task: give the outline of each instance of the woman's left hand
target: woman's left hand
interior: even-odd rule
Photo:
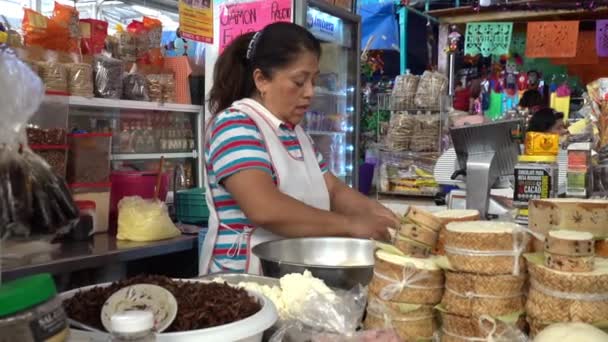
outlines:
[[[384,217],[390,220],[395,224],[389,228],[399,229],[401,222],[401,221],[398,215],[397,215],[392,211],[381,204],[377,202],[373,202],[372,210],[372,214],[377,216]]]

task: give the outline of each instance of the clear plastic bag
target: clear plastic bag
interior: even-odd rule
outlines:
[[[118,204],[118,222],[117,239],[121,240],[140,241],[151,241],[162,240],[172,238],[181,234],[169,217],[168,210],[164,202],[159,201],[145,200],[138,196],[124,197]]]
[[[93,74],[92,65],[85,63],[69,63],[65,65],[67,69],[68,73],[68,86],[70,95],[77,96],[89,97],[93,97],[94,86],[93,85]]]
[[[61,235],[67,233],[78,220],[78,212],[65,181],[54,173],[46,162],[28,148],[25,131],[27,122],[39,107],[44,95],[44,87],[40,79],[26,64],[22,62],[9,50],[0,47],[0,90],[0,101],[3,105],[0,111],[0,173],[0,238],[7,238],[13,236],[28,236],[32,234],[54,234]]]
[[[297,312],[290,312],[290,316],[295,320],[282,323],[282,327],[271,337],[270,342],[293,341],[315,341],[323,336],[346,337],[354,336],[363,316],[367,299],[367,290],[361,286],[357,286],[350,291],[336,290],[330,293],[318,290],[311,286],[304,295],[297,296],[298,303],[289,307],[297,308]],[[347,339],[332,339],[332,341],[352,341]]]
[[[135,63],[130,72],[124,77],[123,84],[123,98],[129,100],[146,101],[150,100],[148,92],[148,86],[147,81],[145,76],[137,72],[137,67]]]
[[[96,97],[119,99],[121,98],[123,91],[123,83],[124,63],[120,60],[108,56],[104,54],[95,55],[95,59],[93,67],[95,75],[95,93]]]
[[[441,104],[441,98],[445,94],[447,87],[447,78],[442,74],[438,72],[425,71],[421,77],[417,87],[416,96],[414,100],[415,105],[420,108],[424,108],[439,109]]]

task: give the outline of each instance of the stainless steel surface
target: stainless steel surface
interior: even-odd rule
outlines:
[[[271,241],[255,246],[251,251],[260,258],[263,274],[270,277],[279,278],[285,274],[302,272],[308,270],[316,277],[325,281],[328,286],[348,290],[359,284],[368,285],[371,280],[373,272],[375,246],[372,240],[344,238],[301,238],[297,239],[287,239]]]
[[[279,279],[270,277],[254,275],[250,274],[238,273],[216,273],[198,277],[197,279],[212,281],[217,278],[220,278],[225,281],[229,284],[233,285],[237,285],[242,282],[255,283],[260,285],[273,286],[279,286]]]
[[[58,249],[52,252],[44,259],[32,259],[29,263],[2,269],[2,277],[3,281],[43,272],[54,274],[73,272],[73,271],[109,265],[115,263],[140,259],[190,250],[197,248],[197,236],[189,236],[185,235],[166,240],[150,242],[139,242],[119,241],[113,236],[106,234],[96,234],[91,241],[71,241],[62,243]]]
[[[479,210],[482,218],[487,217],[488,211],[490,190],[500,176],[512,175],[520,150],[519,143],[512,138],[512,132],[523,127],[521,120],[509,120],[497,122],[480,124],[449,129],[452,138],[460,169],[466,170],[467,208]]]

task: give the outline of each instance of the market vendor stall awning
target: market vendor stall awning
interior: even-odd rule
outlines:
[[[385,1],[383,2],[370,2],[362,4],[358,8],[358,13],[362,18],[362,37],[361,46],[366,47],[370,39],[373,39],[368,49],[375,50],[399,50],[399,44],[398,27],[395,10],[395,6],[393,1]]]

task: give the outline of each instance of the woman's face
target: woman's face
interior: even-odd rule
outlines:
[[[254,71],[254,79],[257,88],[260,93],[260,99],[263,105],[272,113],[283,121],[295,125],[301,122],[309,108],[314,94],[314,88],[315,82],[319,74],[319,61],[316,55],[310,52],[303,52],[291,64],[281,69],[275,70],[271,78],[265,78],[260,70]]]

